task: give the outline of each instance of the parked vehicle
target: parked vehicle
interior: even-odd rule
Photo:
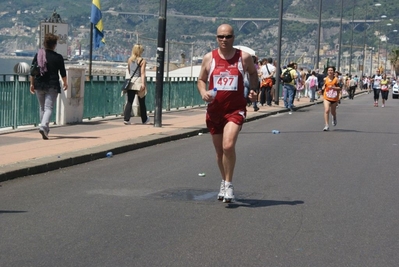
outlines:
[[[392,98],[394,99],[398,99],[399,97],[399,87],[398,83],[395,83],[392,87]]]

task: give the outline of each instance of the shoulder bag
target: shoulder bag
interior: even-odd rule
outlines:
[[[141,61],[142,63],[143,57],[138,64],[135,70],[129,79],[125,79],[124,83],[121,89],[121,91],[125,91],[128,90],[129,87],[132,79],[140,66],[141,66]]]
[[[34,77],[39,76],[40,74],[40,68],[37,62],[37,60],[33,62],[30,68],[30,75]]]

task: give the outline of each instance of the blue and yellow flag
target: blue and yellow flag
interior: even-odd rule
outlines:
[[[93,23],[94,27],[93,32],[94,48],[98,48],[104,45],[105,44],[105,40],[103,30],[102,14],[101,11],[100,0],[93,0],[91,10],[91,23]]]

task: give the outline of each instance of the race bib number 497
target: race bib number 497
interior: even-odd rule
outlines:
[[[233,91],[237,91],[238,80],[238,76],[236,75],[227,75],[229,76],[221,75],[214,75],[213,78],[214,87],[218,88],[216,89],[218,90]]]

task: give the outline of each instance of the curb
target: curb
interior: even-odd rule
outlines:
[[[197,129],[182,129],[169,132],[166,136],[163,134],[155,134],[138,138],[129,142],[123,141],[104,145],[88,149],[66,153],[54,158],[54,156],[13,164],[7,166],[3,166],[0,172],[0,182],[2,182],[20,177],[32,175],[46,172],[92,161],[106,157],[106,153],[110,151],[115,155],[155,145],[198,135],[198,133],[204,133],[209,132],[207,128],[200,127]]]
[[[124,141],[112,143],[92,148],[66,153],[54,158],[54,156],[37,159],[19,163],[12,164],[7,166],[3,166],[0,171],[0,182],[4,182],[13,179],[37,174],[55,170],[96,160],[106,157],[106,153],[112,151],[113,155],[115,155],[168,142],[196,136],[200,133],[207,133],[210,131],[204,126],[198,126],[197,130],[192,128],[194,127],[180,129],[166,133],[168,134],[155,134],[138,138],[129,142]],[[279,107],[282,109],[271,111],[253,113],[248,117],[246,118],[246,122],[253,121],[281,113],[288,112],[288,109]],[[322,102],[322,99],[311,103],[302,104],[296,107],[296,110],[315,105]]]

